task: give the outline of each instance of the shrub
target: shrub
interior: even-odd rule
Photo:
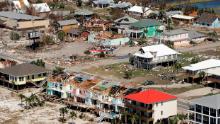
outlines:
[[[66,35],[64,31],[59,31],[57,34],[58,39],[61,41],[63,41],[65,37],[65,35]]]
[[[85,53],[83,54],[89,55],[92,53],[88,50],[87,50],[83,52]]]
[[[10,39],[13,40],[19,40],[20,38],[19,34],[13,31],[10,33]]]

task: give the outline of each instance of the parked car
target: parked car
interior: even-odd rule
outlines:
[[[156,83],[153,81],[146,80],[146,82],[145,80],[143,84],[144,86],[149,85],[154,85]]]

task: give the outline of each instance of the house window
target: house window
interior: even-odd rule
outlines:
[[[163,102],[161,102],[161,106],[163,106]]]
[[[203,107],[203,114],[209,115],[209,108],[204,106]]]
[[[209,124],[209,117],[207,116],[203,116],[203,124]]]
[[[41,74],[38,74],[38,77],[41,77]]]
[[[196,112],[202,113],[200,112],[202,112],[202,107],[200,105],[196,105]]]
[[[210,114],[211,116],[216,117],[216,109],[214,109],[210,108]]]
[[[28,81],[30,78],[30,76],[27,76]]]
[[[32,79],[34,79],[34,75],[32,75]]]
[[[163,115],[163,111],[161,111],[161,115]]]
[[[196,114],[196,120],[197,122],[201,122],[201,115],[200,114]]]
[[[48,74],[44,73],[43,72],[43,76],[46,76]]]
[[[19,77],[19,81],[24,81],[24,77]]]
[[[214,118],[210,118],[210,124],[216,124],[216,119]]]

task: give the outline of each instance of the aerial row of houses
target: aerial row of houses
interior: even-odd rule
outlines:
[[[138,116],[135,123],[145,123],[154,124],[159,121],[166,123],[168,123],[168,118],[177,115],[177,97],[155,89],[145,89],[139,86],[135,83],[130,83],[118,82],[110,80],[106,80],[95,76],[81,73],[71,73],[53,74],[48,70],[42,67],[27,63],[19,64],[8,64],[2,60],[2,62],[5,66],[0,69],[1,84],[8,87],[20,89],[29,84],[40,87],[47,81],[46,93],[49,97],[55,96],[59,99],[62,98],[64,103],[69,106],[74,106],[78,108],[85,108],[98,115],[99,117],[97,121],[101,122],[106,119],[111,119],[123,117],[124,115],[128,118],[125,123],[131,123],[130,119],[134,114]],[[219,124],[219,114],[220,110],[219,105],[220,95],[215,95],[213,96],[207,96],[190,101],[190,108],[188,111],[188,121],[194,123]],[[204,71],[205,75],[204,79],[209,83],[220,83],[219,73],[220,67],[220,60],[213,59],[209,59],[183,67],[187,76],[187,82],[192,82],[196,81],[196,78],[200,78],[199,73]],[[134,55],[141,58],[141,54],[148,55],[147,59],[140,62],[158,63],[157,62],[162,64],[167,62],[179,60],[179,53],[163,44],[158,45],[154,45],[141,48],[139,52]]]
[[[207,38],[207,35],[196,31],[183,29],[182,28],[170,30],[166,29],[167,25],[163,23],[163,20],[151,19],[147,18],[147,16],[153,13],[156,14],[160,13],[147,7],[137,6],[138,5],[133,6],[126,2],[122,2],[117,4],[111,5],[112,1],[103,0],[93,1],[94,6],[101,6],[98,4],[101,3],[106,2],[106,4],[100,5],[103,7],[110,5],[114,7],[124,5],[126,9],[125,10],[127,14],[124,16],[114,20],[107,20],[97,16],[93,11],[85,9],[77,9],[74,13],[66,12],[61,12],[63,14],[59,14],[60,12],[56,11],[51,11],[46,3],[34,4],[29,3],[27,0],[21,0],[19,1],[13,1],[14,6],[16,11],[4,11],[0,12],[0,26],[6,28],[19,32],[23,36],[30,36],[25,34],[32,32],[37,31],[41,33],[47,33],[53,30],[55,34],[59,31],[64,31],[69,39],[73,40],[78,39],[90,42],[89,40],[89,34],[92,36],[96,35],[101,32],[111,32],[119,34],[124,37],[116,38],[109,38],[105,40],[107,41],[99,40],[98,43],[103,42],[103,46],[104,45],[114,46],[127,44],[131,41],[136,41],[141,38],[146,38],[153,39],[154,44],[161,43],[168,44],[168,42],[173,44],[174,47],[183,47],[188,46],[192,43],[199,43],[203,41]],[[192,17],[184,15],[181,11],[170,11],[165,13],[166,18],[170,18],[173,22],[177,21],[186,23],[185,22],[187,19],[192,26],[214,28],[218,28],[220,24],[219,18],[215,15],[205,13],[198,17]],[[27,8],[29,7],[33,7],[40,12],[46,14],[47,12],[46,16],[42,16],[38,14],[29,15],[29,13],[21,11],[23,8]],[[64,16],[57,20],[49,19],[49,14]],[[63,19],[63,17],[72,15],[70,19]]]

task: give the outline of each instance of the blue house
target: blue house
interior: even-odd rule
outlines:
[[[213,28],[220,28],[220,21],[219,17],[213,14],[204,13],[195,21],[194,26],[204,27]]]

